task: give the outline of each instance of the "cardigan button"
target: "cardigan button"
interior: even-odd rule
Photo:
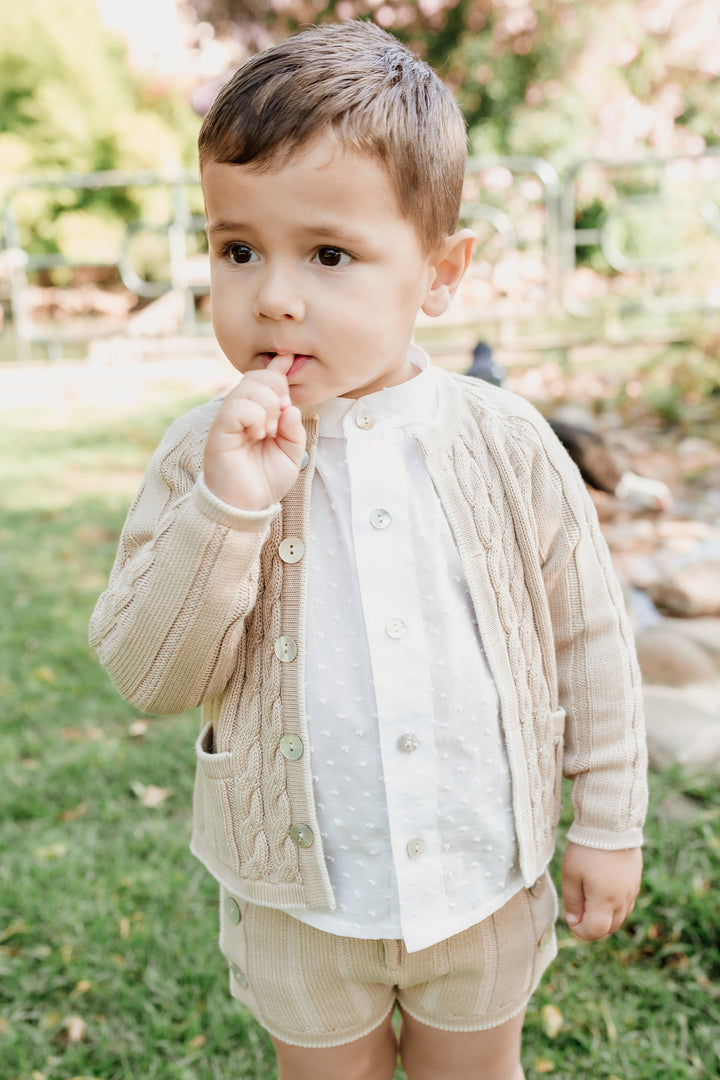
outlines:
[[[301,738],[295,734],[284,734],[280,740],[279,747],[282,754],[288,761],[295,761],[302,757],[304,751],[304,747]]]
[[[301,470],[306,468],[309,463],[310,458],[307,449],[303,454],[301,461],[300,468]]]
[[[290,564],[298,562],[302,559],[305,552],[305,546],[303,541],[297,537],[292,536],[284,538],[279,546],[279,555],[283,562]]]
[[[240,908],[236,900],[230,896],[226,896],[223,903],[223,908],[225,916],[231,925],[236,925],[240,923],[241,919],[241,913]]]
[[[356,426],[362,430],[369,430],[373,428],[375,424],[375,419],[370,413],[362,412],[356,416],[355,420]]]
[[[275,654],[280,661],[284,663],[292,662],[297,657],[297,645],[293,638],[288,635],[282,635],[276,641],[274,647]]]
[[[312,831],[308,825],[304,824],[290,826],[289,834],[290,838],[298,848],[309,848],[314,843],[314,836]]]
[[[419,858],[424,853],[426,845],[423,839],[417,837],[410,840],[407,845],[407,853],[412,858]]]
[[[246,976],[239,966],[231,962],[230,967],[233,978],[241,989],[246,989],[248,986],[248,981]]]

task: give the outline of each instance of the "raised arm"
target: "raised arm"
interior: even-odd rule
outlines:
[[[258,392],[253,380],[244,379],[248,393],[231,392],[220,408],[205,406],[174,424],[153,457],[126,520],[109,585],[97,603],[90,625],[90,641],[121,695],[145,711],[161,713],[178,712],[214,698],[224,689],[237,661],[237,650],[244,620],[256,601],[261,549],[279,507],[278,503],[297,475],[306,439],[298,411],[282,403],[261,420],[256,407]],[[220,445],[221,475],[236,480],[236,490],[259,488],[265,483],[258,464],[258,442],[270,459],[278,462],[282,478],[259,496],[266,505],[244,508],[231,502],[235,488],[211,490],[201,471],[206,447],[214,440]]]

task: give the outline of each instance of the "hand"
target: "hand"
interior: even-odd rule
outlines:
[[[278,354],[265,369],[246,373],[239,384],[226,397],[209,431],[204,460],[204,479],[211,491],[225,502],[240,509],[252,511],[267,509],[270,505],[281,500],[296,480],[305,448],[306,437],[299,410],[291,404],[287,375],[293,360],[292,356]]]
[[[569,842],[562,859],[562,890],[566,920],[573,933],[579,938],[589,941],[597,940],[617,930],[632,910],[640,887],[642,868],[642,854],[640,848],[634,848],[610,851],[592,848]]]

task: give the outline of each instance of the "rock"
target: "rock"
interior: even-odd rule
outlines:
[[[713,680],[717,674],[716,665],[711,655],[695,640],[678,632],[667,620],[643,630],[637,635],[636,642],[639,663],[644,680],[649,683],[672,687],[679,687]]]
[[[670,615],[686,618],[720,615],[720,558],[712,557],[688,562],[675,567],[663,575],[655,582],[649,584],[648,590],[657,607]]]
[[[707,773],[720,777],[720,687],[694,687],[695,695],[688,695],[687,690],[667,687],[645,686],[644,693],[650,765],[659,771],[677,763],[691,771]],[[701,704],[702,698],[705,693],[707,700]]]
[[[691,474],[700,473],[720,463],[720,450],[715,443],[707,439],[695,437],[688,437],[680,441],[676,447],[676,454],[684,472]]]
[[[720,618],[704,617],[689,619],[666,618],[662,620],[663,626],[669,630],[692,641],[703,649],[714,661],[716,665],[720,670]]]

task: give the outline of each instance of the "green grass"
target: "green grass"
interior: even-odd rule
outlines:
[[[268,1036],[228,997],[225,965],[216,946],[216,890],[208,875],[187,852],[197,714],[148,719],[146,734],[134,737],[129,729],[139,714],[119,699],[86,644],[87,618],[107,576],[126,508],[146,460],[169,419],[188,404],[174,397],[133,418],[109,409],[60,421],[50,415],[2,415],[1,447],[0,606],[0,1080],[270,1080],[276,1075]],[[645,890],[627,927],[610,941],[587,947],[560,928],[561,950],[528,1011],[523,1062],[529,1079],[548,1074],[563,1080],[680,1080],[717,1077],[720,1072],[720,916],[717,899],[720,884],[719,795],[718,787],[673,773],[653,778]],[[139,796],[151,784],[169,793],[152,809]],[[550,1005],[561,1012],[562,1024],[552,1037],[547,1033]]]

